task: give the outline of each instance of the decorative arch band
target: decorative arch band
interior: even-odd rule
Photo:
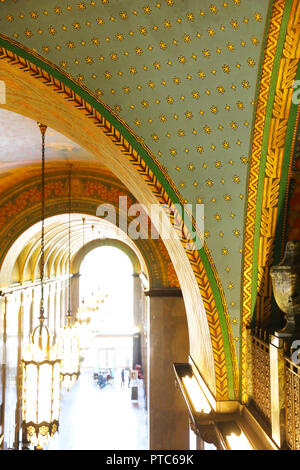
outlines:
[[[243,303],[241,341],[242,370],[241,391],[242,401],[247,402],[247,350],[246,329],[255,323],[262,327],[268,325],[271,315],[272,286],[269,271],[274,262],[279,262],[278,255],[282,253],[284,217],[287,201],[287,193],[291,172],[291,157],[295,140],[295,127],[297,108],[292,102],[293,82],[299,75],[300,41],[299,27],[300,15],[300,5],[298,0],[274,0],[272,8],[263,60],[252,139],[251,159],[248,183],[247,206],[244,243],[243,294]]]

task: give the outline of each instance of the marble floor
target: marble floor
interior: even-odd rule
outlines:
[[[95,385],[93,379],[93,370],[84,370],[73,388],[68,391],[62,390],[59,432],[51,440],[45,450],[148,450],[148,434],[147,415],[144,404],[144,392],[142,383],[139,384],[139,401],[131,401],[131,390],[127,385],[122,388],[118,379],[113,386],[108,385],[102,389]]]

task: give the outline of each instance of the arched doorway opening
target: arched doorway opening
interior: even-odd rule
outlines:
[[[188,355],[188,340],[186,319],[183,301],[178,288],[168,287],[164,282],[168,277],[170,260],[160,243],[157,250],[150,240],[139,245],[120,233],[119,229],[104,221],[83,212],[71,214],[71,235],[72,245],[71,282],[73,292],[79,292],[80,269],[83,253],[88,253],[104,243],[122,248],[130,258],[134,294],[133,299],[139,299],[133,305],[134,315],[140,310],[148,315],[138,324],[148,326],[149,342],[142,329],[142,352],[147,358],[143,363],[149,422],[150,448],[187,448],[188,419],[183,401],[174,388],[173,362],[186,360]],[[40,229],[39,214],[33,211],[30,225],[14,238],[2,261],[0,272],[0,283],[1,287],[0,308],[1,315],[2,379],[3,388],[1,394],[3,417],[2,429],[6,448],[18,449],[22,445],[21,424],[20,381],[18,366],[22,349],[39,317],[40,287],[39,271],[40,255]],[[54,336],[58,335],[60,327],[64,325],[67,308],[68,266],[68,215],[59,213],[47,218],[45,223],[46,233],[45,241],[46,271],[45,301],[47,321]],[[86,242],[85,247],[82,246],[82,216],[87,219]],[[53,214],[61,208],[58,200],[53,205],[49,204],[48,211]],[[79,294],[71,303],[75,313],[79,303]],[[105,240],[94,235],[98,230],[105,233]],[[172,433],[172,427],[176,422],[178,426],[177,434]],[[167,427],[169,435],[164,432]],[[95,233],[91,230],[94,225]],[[73,413],[77,413],[75,406]]]
[[[127,256],[118,249],[113,247],[99,247],[88,253],[81,263],[79,283],[79,297],[89,309],[89,324],[95,336],[94,349],[90,360],[86,359],[82,366],[93,365],[97,370],[104,369],[111,369],[118,371],[124,368],[128,369],[133,367],[133,333],[134,326],[133,311],[133,272],[132,265]]]
[[[81,249],[74,258],[72,265],[72,272],[79,276],[76,299],[73,295],[74,310],[80,310],[80,304],[84,310],[86,301],[94,303],[94,309],[105,311],[100,328],[101,334],[106,335],[115,330],[114,333],[132,338],[132,354],[127,359],[126,367],[130,365],[142,364],[141,353],[141,331],[146,322],[146,308],[143,304],[143,294],[142,289],[149,289],[149,283],[147,269],[141,257],[139,258],[136,252],[123,241],[104,237],[99,231],[100,238],[93,240]],[[121,316],[117,319],[119,311]],[[96,260],[98,254],[98,263]]]
[[[73,298],[79,296],[80,304],[84,304],[85,312],[81,316],[80,356],[81,356],[80,375],[74,387],[70,391],[62,390],[60,418],[61,422],[59,434],[52,439],[47,447],[48,450],[68,450],[135,449],[144,450],[149,448],[148,435],[148,415],[146,404],[141,355],[141,344],[139,340],[147,335],[147,329],[138,332],[134,329],[135,323],[143,324],[144,311],[134,311],[134,304],[140,303],[141,298],[133,298],[138,294],[134,288],[133,265],[128,256],[118,248],[110,246],[103,246],[92,249],[83,259],[80,266],[78,287],[72,294]],[[115,422],[118,422],[118,432],[116,433]],[[79,408],[83,410],[79,413],[73,411]],[[81,429],[87,429],[86,434],[82,433]],[[88,320],[86,325],[84,319]]]
[[[105,300],[106,318],[102,319],[103,326],[101,327],[107,332],[114,327],[124,332],[132,331],[133,327],[133,299],[132,276],[133,272],[132,265],[127,256],[118,249],[113,247],[101,247],[95,249],[86,255],[82,263],[80,271],[81,276],[80,281],[80,298],[92,297],[95,292],[99,291],[99,297],[105,296],[109,297]],[[114,323],[118,318],[119,324]],[[118,291],[118,296],[113,295]],[[117,318],[119,313],[123,313]]]

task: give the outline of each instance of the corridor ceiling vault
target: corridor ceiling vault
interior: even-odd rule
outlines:
[[[47,83],[42,73],[32,70],[30,64],[35,64],[69,87],[85,100],[93,100],[93,106],[115,127],[117,136],[106,132],[118,146],[124,135],[134,151],[145,164],[145,172],[161,185],[172,203],[191,204],[204,204],[204,248],[200,250],[202,277],[196,278],[202,294],[207,283],[212,286],[204,300],[215,356],[215,367],[220,371],[216,393],[225,398],[238,396],[240,370],[244,368],[244,326],[249,323],[255,309],[257,287],[269,298],[271,294],[266,286],[264,265],[272,264],[277,217],[282,217],[288,185],[289,160],[295,137],[296,106],[290,107],[291,87],[297,73],[299,54],[297,35],[290,32],[298,28],[299,6],[294,0],[153,0],[145,1],[103,0],[42,2],[35,0],[0,0],[0,57],[10,65],[18,62],[17,57],[25,57],[27,62],[18,68]],[[0,122],[6,136],[0,145],[3,179],[13,166],[34,165],[37,153],[37,143],[33,145],[29,156],[33,135],[28,127],[11,126],[2,111]],[[68,160],[70,154],[90,167],[96,165],[109,175],[112,170],[104,158],[97,159],[74,142],[53,132],[47,138],[49,160]],[[271,199],[281,208],[271,214],[272,222],[267,222],[268,230],[259,230],[272,204]],[[9,139],[14,140],[5,162],[3,156]],[[198,257],[187,253],[195,272]],[[274,158],[270,163],[270,144]],[[149,176],[146,184],[154,186]],[[12,51],[13,59],[4,51]],[[157,197],[158,189],[153,187],[153,192]],[[61,84],[60,93],[66,93]],[[78,111],[85,106],[77,104]],[[275,135],[279,128],[280,138]],[[26,114],[25,106],[20,112]]]
[[[85,217],[84,233],[85,247],[85,253],[90,252],[89,245],[95,242],[102,242],[97,246],[119,246],[125,251],[134,253],[138,261],[136,265],[138,269],[137,273],[144,273],[148,278],[148,270],[143,257],[136,246],[130,238],[115,226],[94,216],[75,213],[71,215],[71,222],[70,226],[71,240],[70,252],[71,256],[71,270],[73,274],[78,274],[81,265],[76,264],[78,270],[72,271],[73,259],[82,251],[83,243],[83,226],[82,217]],[[14,263],[14,256],[7,256],[4,264],[3,275],[16,281],[20,280],[25,283],[39,278],[40,272],[40,241],[41,221],[32,226],[19,237],[11,249],[15,255],[16,258]],[[65,275],[68,271],[68,265],[69,261],[68,256],[68,214],[63,214],[47,218],[45,222],[45,254],[46,278],[52,278],[56,276]],[[6,279],[0,277],[0,286],[3,287]],[[144,255],[150,255],[145,250]]]

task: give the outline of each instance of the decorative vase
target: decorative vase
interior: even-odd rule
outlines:
[[[272,280],[273,292],[276,302],[280,309],[285,315],[286,324],[278,333],[279,337],[290,339],[300,333],[300,241],[288,241],[286,246],[284,258],[279,265],[271,267],[270,273]]]

